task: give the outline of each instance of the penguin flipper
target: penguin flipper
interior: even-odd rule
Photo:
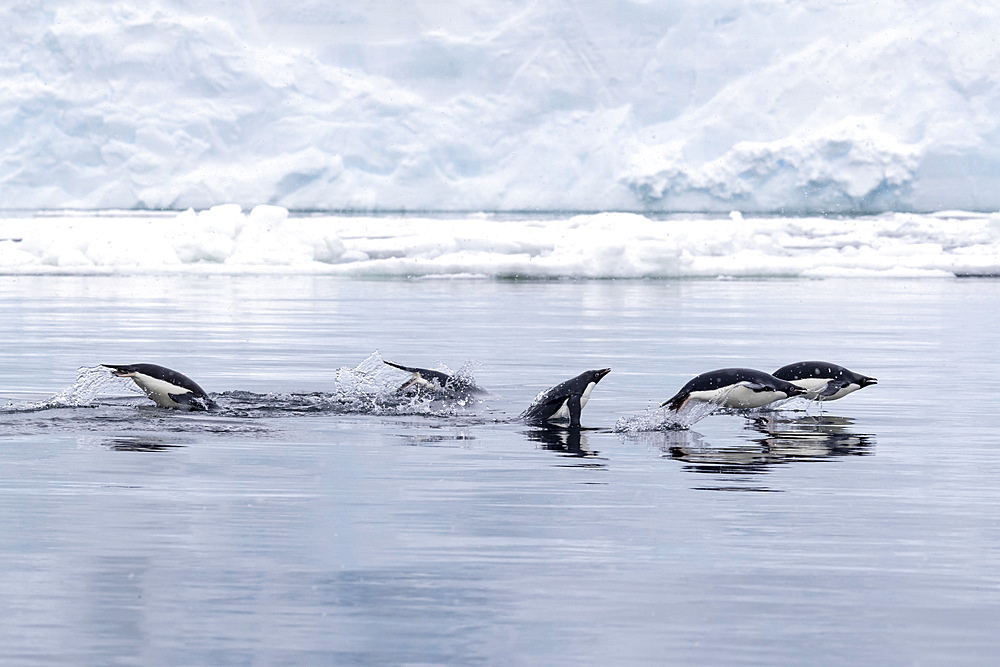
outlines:
[[[419,373],[414,373],[412,377],[406,382],[401,385],[397,388],[396,393],[404,393],[414,387],[419,388],[422,379]]]
[[[829,381],[824,389],[818,393],[817,397],[820,399],[828,397],[849,386],[850,382],[845,380],[838,381],[833,380]]]
[[[581,417],[582,411],[581,396],[577,394],[572,394],[567,400],[567,407],[570,417],[570,427],[579,427],[581,424]]]
[[[189,392],[181,394],[167,394],[170,398],[181,406],[180,409],[190,411],[207,411],[217,409],[217,404],[211,399],[206,396],[196,396]]]
[[[754,381],[742,381],[740,385],[756,393],[764,391],[770,391],[771,388],[762,383]]]

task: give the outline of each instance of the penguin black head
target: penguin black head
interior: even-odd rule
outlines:
[[[596,383],[600,381],[604,377],[612,371],[609,367],[604,369],[593,370],[586,373],[590,375],[590,381]]]
[[[801,395],[808,393],[806,389],[793,384],[789,382],[785,383],[782,383],[776,387],[779,391],[783,391],[789,398]]]

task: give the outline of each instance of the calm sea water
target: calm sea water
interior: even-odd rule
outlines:
[[[320,664],[994,664],[1000,657],[1000,413],[996,408],[999,280],[863,281],[366,281],[313,277],[0,277],[0,400],[9,407],[0,416],[0,663],[33,665]],[[226,402],[237,391],[251,392],[259,403],[330,391],[339,369],[356,367],[377,349],[385,359],[422,367],[469,367],[492,396],[466,411],[423,416],[288,410],[184,414],[160,409],[133,393],[103,396],[86,406],[21,410],[74,385],[78,367],[150,361],[181,370]],[[646,414],[697,372],[739,364],[769,370],[803,359],[826,359],[879,378],[879,385],[811,410],[755,419],[714,414],[687,431],[616,433],[614,425]],[[540,391],[589,368],[613,368],[593,394],[580,438],[555,436],[510,422]]]

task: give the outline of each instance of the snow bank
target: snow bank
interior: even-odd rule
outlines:
[[[618,278],[749,277],[950,277],[958,275],[1000,275],[1000,215],[951,212],[929,215],[900,213],[848,218],[754,218],[735,213],[726,217],[677,215],[660,218],[624,213],[524,217],[483,214],[452,216],[290,215],[285,208],[261,205],[246,213],[237,205],[228,205],[177,214],[143,214],[134,212],[72,213],[0,218],[0,274],[259,273],[310,273],[362,277]]]
[[[206,208],[223,201],[315,210],[656,210],[848,212],[1000,208],[1000,54],[993,42],[1000,29],[1000,6],[949,0],[937,3],[899,0],[870,4],[783,0],[575,3],[564,0],[446,3],[418,1],[351,4],[258,0],[206,5],[179,0],[132,3],[85,0],[25,0],[0,7],[0,119],[0,208]]]

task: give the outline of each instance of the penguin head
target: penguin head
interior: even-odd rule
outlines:
[[[597,384],[600,380],[612,371],[609,367],[604,369],[594,370],[588,372],[590,375],[590,381]]]
[[[134,377],[136,372],[134,369],[129,366],[121,365],[116,365],[102,364],[104,367],[112,369],[112,375],[119,377]]]
[[[775,389],[778,391],[784,392],[789,399],[795,396],[803,395],[807,393],[806,389],[789,382],[780,381]]]

